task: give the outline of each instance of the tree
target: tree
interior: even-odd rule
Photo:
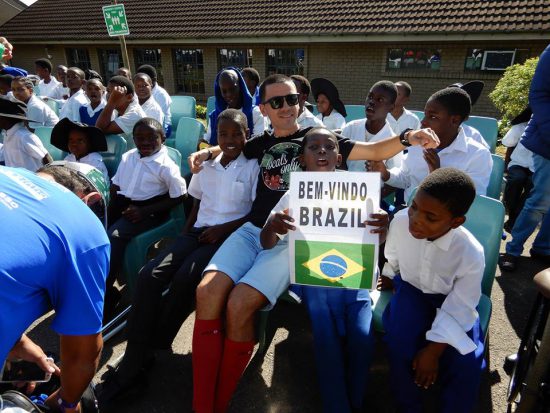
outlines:
[[[530,85],[538,62],[538,57],[529,59],[523,64],[516,64],[507,68],[493,91],[489,96],[496,108],[503,114],[499,125],[500,134],[504,135],[510,127],[510,121],[520,113],[528,104],[528,97]]]

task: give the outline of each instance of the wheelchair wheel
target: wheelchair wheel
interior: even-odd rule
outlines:
[[[508,391],[508,412],[523,413],[530,413],[548,411],[548,401],[545,395],[548,391],[548,377],[550,362],[550,323],[547,322],[550,305],[550,301],[539,294],[530,315],[518,352],[517,359],[510,381]]]

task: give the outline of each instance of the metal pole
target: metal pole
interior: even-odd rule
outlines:
[[[130,71],[130,64],[126,45],[125,36],[119,36],[120,43],[121,45],[122,55],[124,67],[128,68]],[[117,0],[113,0],[113,4],[117,5]]]

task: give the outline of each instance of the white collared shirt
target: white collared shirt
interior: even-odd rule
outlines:
[[[214,160],[203,163],[203,168],[199,173],[192,176],[188,191],[190,195],[201,201],[196,222],[194,226],[198,228],[226,223],[243,217],[250,212],[256,193],[256,189],[259,171],[259,166],[256,159],[247,160],[245,156],[241,153],[238,158],[231,162],[224,168],[220,162],[222,154],[218,155]]]
[[[254,128],[253,126],[253,131],[250,131],[250,137],[258,135],[263,134],[265,130],[265,119],[262,114],[258,106],[253,106],[252,110],[253,120]],[[208,142],[210,142],[211,132],[211,126],[209,122],[204,138]],[[239,109],[242,113],[242,108]]]
[[[528,168],[532,173],[534,170],[533,153],[520,142],[521,137],[528,123],[526,122],[511,126],[511,129],[506,134],[502,140],[502,144],[508,147],[515,147],[512,153],[510,162],[508,165],[508,169],[512,166],[519,166],[524,168]]]
[[[152,90],[152,95],[155,100],[161,108],[164,115],[164,120],[166,125],[171,125],[171,115],[170,106],[172,101],[171,98],[165,89],[163,88],[157,83]]]
[[[38,136],[30,132],[24,125],[23,120],[6,131],[4,142],[4,158],[6,166],[15,167],[21,167],[34,172],[42,166],[44,156],[48,153]]]
[[[59,114],[59,119],[68,118],[72,121],[78,122],[80,118],[79,111],[80,106],[85,105],[89,102],[82,88],[75,93],[67,99],[61,108]]]
[[[476,345],[466,334],[473,326],[478,315],[476,310],[481,294],[481,284],[485,264],[483,247],[468,230],[461,226],[433,241],[414,238],[409,231],[408,210],[402,210],[395,215],[390,227],[386,241],[385,255],[389,262],[384,266],[383,275],[392,278],[396,273],[400,273],[402,279],[426,294],[443,294],[447,296],[438,310],[430,329],[426,334],[426,339],[435,342],[446,343],[454,347],[462,354],[467,354],[476,349]]]
[[[137,98],[134,98],[121,116],[118,112],[114,111],[115,115],[114,121],[126,135],[132,135],[134,125],[142,118],[147,117],[141,106],[139,104]]]
[[[62,83],[58,81],[51,75],[50,82],[46,84],[43,79],[40,80],[38,85],[39,91],[40,96],[53,98],[55,99],[59,98],[59,90],[60,84],[62,88]]]
[[[177,198],[187,193],[186,182],[181,176],[179,167],[175,163],[169,156],[166,147],[163,145],[157,153],[147,157],[141,157],[137,149],[133,149],[125,153],[112,180],[112,183],[120,187],[118,193],[135,201],[140,201],[147,200],[154,197],[168,193],[171,198]]]
[[[159,121],[164,127],[165,116],[159,104],[155,100],[152,94],[141,106],[147,117],[150,117]]]
[[[477,142],[480,143],[488,149],[490,150],[490,146],[477,129],[471,126],[464,123],[462,123],[461,126],[463,129],[465,134],[472,139]]]
[[[92,108],[91,104],[89,101],[87,104],[83,105],[86,109],[87,114],[90,118],[94,116],[97,112],[99,112],[105,108],[106,104],[106,100],[102,98],[100,102],[96,108]],[[79,112],[79,116],[78,120],[79,122],[83,122],[80,115],[80,109]]]
[[[97,152],[92,152],[77,160],[73,154],[69,154],[65,157],[65,161],[75,162],[87,164],[92,166],[99,170],[103,174],[107,184],[110,182],[110,177],[109,179],[108,171],[101,155]]]
[[[53,127],[58,123],[59,119],[55,113],[49,106],[36,96],[33,93],[27,103],[27,118],[33,121],[29,123],[29,128],[35,129],[40,126],[44,126]]]
[[[443,149],[438,153],[440,160],[440,167],[454,167],[461,170],[469,175],[474,182],[477,194],[485,195],[490,178],[493,162],[489,150],[481,144],[466,136],[462,127],[460,127],[458,135],[452,143],[448,147]],[[412,192],[429,173],[429,167],[423,156],[423,148],[420,146],[411,146],[406,157],[404,157],[401,167],[389,169],[390,177],[385,183],[394,187],[405,189],[405,199],[408,200]]]
[[[366,128],[367,118],[356,120],[347,123],[342,131],[342,135],[350,139],[355,141],[372,142],[376,142],[390,138],[397,135],[392,129],[387,119],[384,126],[377,134],[371,134]],[[400,167],[402,163],[403,155],[401,152],[393,157],[385,161],[385,164],[388,169]],[[355,171],[362,172],[366,171],[365,165],[365,161],[352,161],[348,160],[347,163],[349,171]]]
[[[401,116],[397,119],[389,112],[386,118],[395,134],[398,135],[404,130],[408,128],[415,130],[420,129],[421,123],[418,117],[414,113],[410,111],[403,107],[403,112]]]
[[[297,121],[300,127],[300,129],[304,129],[310,127],[321,127],[325,126],[323,122],[312,113],[306,108],[304,106],[303,112],[298,116]]]
[[[326,127],[331,130],[342,130],[346,123],[344,116],[342,115],[334,109],[333,109],[331,113],[327,116],[323,116],[320,112],[316,117],[321,120]]]

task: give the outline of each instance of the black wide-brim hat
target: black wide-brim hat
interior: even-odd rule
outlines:
[[[316,101],[319,94],[323,94],[327,97],[331,104],[333,108],[343,116],[346,118],[347,114],[344,103],[340,99],[338,90],[332,82],[327,79],[323,78],[316,78],[310,82],[313,95]]]
[[[472,107],[476,103],[480,96],[484,87],[484,81],[474,80],[464,84],[460,83],[455,83],[448,86],[449,87],[456,87],[460,88],[466,92],[470,97]]]
[[[74,129],[82,131],[88,138],[90,145],[90,152],[97,152],[108,151],[107,143],[105,135],[100,129],[94,126],[90,126],[79,122],[74,122],[67,118],[64,118],[55,125],[51,134],[51,144],[65,152],[69,152],[68,146],[69,132]]]
[[[510,121],[512,126],[522,123],[528,122],[530,119],[532,115],[532,109],[528,105],[523,111]]]
[[[27,118],[27,108],[26,104],[22,102],[17,100],[13,101],[7,98],[0,98],[0,117],[5,117],[17,119],[31,121],[35,121]]]

